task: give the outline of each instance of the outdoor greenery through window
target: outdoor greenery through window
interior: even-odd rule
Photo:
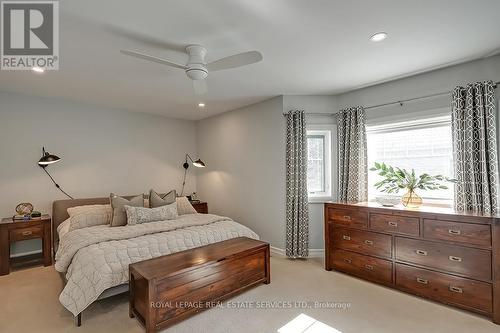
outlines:
[[[426,173],[432,175],[442,175],[453,179],[452,137],[451,132],[451,123],[449,117],[441,117],[423,120],[367,127],[368,163],[369,168],[373,166],[375,162],[383,162],[394,167],[404,168],[408,170],[414,169],[417,174]],[[418,193],[422,198],[452,201],[454,193],[453,184],[447,189],[442,189],[430,191],[419,191]],[[369,170],[368,177],[369,200],[373,200],[379,196],[387,196],[387,194],[376,190],[374,184],[382,178],[375,172]],[[405,194],[403,190],[394,195],[401,196]]]
[[[331,131],[329,130],[312,129],[307,131],[308,162],[307,181],[309,197],[331,197],[331,161],[330,157],[331,145]]]

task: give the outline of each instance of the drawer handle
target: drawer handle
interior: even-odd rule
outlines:
[[[428,255],[427,251],[421,250],[416,250],[416,252],[415,250],[416,254],[424,256],[427,256]]]
[[[392,227],[397,227],[398,225],[398,223],[393,221],[388,221],[388,225]]]
[[[344,258],[343,261],[349,264],[353,263],[352,262],[352,260],[350,259]]]
[[[452,235],[461,235],[461,230],[448,229],[448,233]]]
[[[346,235],[343,235],[343,239],[346,240],[351,240],[351,237]]]
[[[373,245],[373,241],[369,240],[365,240],[364,243],[368,245]]]
[[[367,265],[369,264],[365,265],[365,268],[368,270],[372,270],[375,268],[371,265]]]
[[[449,290],[453,292],[459,293],[463,293],[463,289],[459,287],[453,286],[449,286]]]
[[[22,234],[24,236],[28,236],[32,234],[32,231],[23,231]]]
[[[345,215],[344,214],[343,219],[344,219],[348,221],[352,220],[351,219],[351,216]]]
[[[460,257],[453,256],[449,256],[449,260],[457,262],[461,262],[462,260],[462,258]]]
[[[424,284],[428,284],[428,280],[426,279],[422,279],[424,278],[417,277],[416,280],[418,283]]]

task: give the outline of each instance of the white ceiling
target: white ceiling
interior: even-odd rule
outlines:
[[[378,0],[351,1],[341,0],[158,0],[143,1],[132,0],[60,0],[60,71],[41,74],[16,71],[0,71],[0,91],[11,91],[42,96],[55,97],[94,104],[187,119],[199,119],[260,101],[281,94],[298,94],[309,95],[334,94],[396,77],[494,54],[500,47],[500,0]],[[187,57],[179,52],[160,48],[150,43],[143,43],[116,33],[119,29],[146,36],[180,47],[189,44],[203,44],[208,50],[207,61],[246,51],[257,50],[265,56],[262,62],[242,68],[209,74],[209,94],[202,98],[194,95],[190,81],[182,71],[120,55],[119,50],[125,48],[139,50],[185,63]],[[388,31],[388,39],[380,43],[369,42],[368,37],[378,31]],[[196,104],[202,100],[208,107],[201,111]]]

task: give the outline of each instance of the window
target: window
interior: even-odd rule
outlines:
[[[311,125],[309,130],[307,130],[307,141],[308,159],[307,182],[309,197],[312,198],[331,197],[331,130],[324,127],[316,126]]]
[[[368,168],[372,167],[375,162],[383,162],[392,166],[408,169],[415,169],[416,174],[427,173],[433,175],[439,174],[453,178],[452,142],[450,117],[440,117],[423,120],[377,126],[367,126],[368,160]],[[453,184],[447,182],[448,190],[421,191],[417,192],[422,198],[453,201]],[[373,200],[378,196],[383,196],[388,194],[376,190],[374,184],[382,178],[375,172],[368,171],[369,200]],[[401,196],[406,193],[402,190],[395,195]]]

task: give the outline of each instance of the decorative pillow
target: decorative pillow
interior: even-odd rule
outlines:
[[[92,226],[110,224],[112,215],[111,205],[107,204],[108,205],[88,205],[72,207],[67,209],[67,211],[70,217],[70,222],[69,231]]]
[[[149,193],[149,207],[152,208],[160,207],[166,205],[173,204],[176,200],[176,191],[172,190],[166,194],[159,194],[152,189],[151,189]]]
[[[193,206],[191,204],[187,198],[188,197],[178,197],[177,199],[176,197],[177,209],[178,215],[193,214],[197,213],[197,212]]]
[[[140,224],[149,222],[162,221],[176,219],[178,215],[177,212],[177,205],[174,201],[174,203],[156,208],[152,208],[134,207],[126,205],[124,207],[126,211],[127,217],[127,225],[133,225]]]
[[[127,217],[124,206],[126,205],[134,207],[143,207],[144,201],[143,195],[138,195],[129,200],[125,198],[117,196],[111,192],[110,197],[110,201],[113,213],[112,215],[111,226],[114,227],[119,226],[123,226],[127,224]]]

